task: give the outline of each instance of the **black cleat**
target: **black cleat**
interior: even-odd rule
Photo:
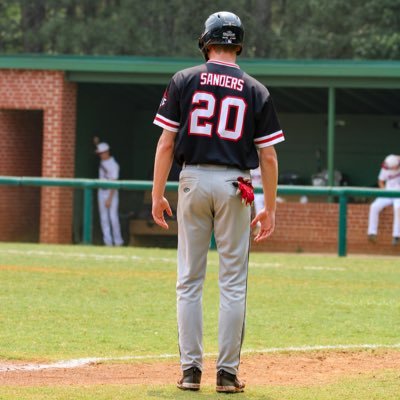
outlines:
[[[200,389],[200,385],[202,372],[199,368],[195,367],[192,367],[182,372],[184,373],[183,374],[182,378],[177,382],[177,387],[182,390],[186,390],[197,391]]]
[[[377,236],[374,234],[369,234],[368,236],[368,240],[373,243],[376,243],[377,239]]]
[[[236,375],[231,374],[221,369],[217,373],[217,380],[216,391],[223,393],[235,393],[244,392],[245,384],[238,379]]]
[[[392,241],[392,245],[395,246],[397,246],[400,242],[400,237],[393,237]]]

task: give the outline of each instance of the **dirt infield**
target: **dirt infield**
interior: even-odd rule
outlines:
[[[395,370],[400,372],[400,351],[391,351],[376,350],[356,352],[343,351],[337,352],[333,351],[306,353],[246,355],[242,359],[240,370],[240,377],[249,385],[291,385],[306,386],[330,383],[344,377],[358,376],[384,370]],[[18,386],[101,385],[109,384],[130,385],[140,384],[145,385],[151,384],[162,385],[174,384],[179,377],[180,373],[178,362],[122,363],[117,364],[105,363],[97,363],[77,368],[63,368],[45,369],[37,371],[11,371],[13,366],[25,364],[0,361],[0,368],[9,367],[10,371],[0,371],[0,385]],[[205,363],[202,383],[206,385],[215,385],[215,359],[207,359]]]

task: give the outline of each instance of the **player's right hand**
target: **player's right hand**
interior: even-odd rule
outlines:
[[[164,212],[166,212],[171,218],[172,214],[172,211],[169,204],[168,200],[164,197],[159,198],[161,199],[153,199],[152,206],[152,216],[155,223],[165,229],[169,229],[169,227],[166,221],[165,222]]]

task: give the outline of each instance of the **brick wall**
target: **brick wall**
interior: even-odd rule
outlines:
[[[263,244],[252,244],[252,249],[256,251],[315,252],[337,252],[338,224],[338,204],[322,203],[308,203],[304,204],[292,202],[278,203],[276,219],[276,228],[272,237]],[[380,221],[378,239],[376,243],[370,243],[367,239],[367,232],[369,204],[348,204],[347,234],[347,247],[348,253],[364,253],[388,255],[400,255],[400,244],[396,247],[391,245],[393,209],[389,207],[383,210],[380,216]]]
[[[57,177],[74,177],[74,169],[75,135],[76,115],[76,84],[66,81],[64,72],[56,71],[0,70],[0,110],[13,110],[13,112],[25,110],[41,110],[43,114],[42,122],[43,126],[41,152],[42,156],[40,168],[27,174],[25,170],[20,170],[15,166],[22,163],[24,155],[20,154],[15,155],[12,160],[8,158],[3,161],[1,175],[13,175],[18,171],[30,176]],[[72,215],[73,193],[71,189],[55,188],[42,188],[41,192],[40,209],[40,241],[47,243],[70,243],[72,239]],[[11,136],[15,139],[14,144],[19,142],[22,136],[17,126],[7,128],[4,123],[0,128],[0,138]],[[13,218],[2,215],[1,224],[5,226],[12,223]],[[7,203],[12,199],[6,197],[0,201]]]
[[[42,143],[43,117],[41,111],[0,110],[0,175],[19,176],[38,176],[41,172],[41,151]],[[0,241],[38,241],[39,236],[40,188],[21,188],[0,186]]]

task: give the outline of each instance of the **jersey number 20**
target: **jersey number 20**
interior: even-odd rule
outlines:
[[[211,136],[214,129],[214,123],[211,121],[217,112],[219,114],[216,130],[216,132],[219,137],[225,140],[238,141],[242,135],[244,121],[247,105],[243,98],[232,96],[226,96],[218,102],[214,95],[209,92],[198,91],[193,95],[192,102],[193,108],[189,117],[189,135]],[[228,122],[232,112],[234,112],[234,120],[233,127],[228,127]]]

